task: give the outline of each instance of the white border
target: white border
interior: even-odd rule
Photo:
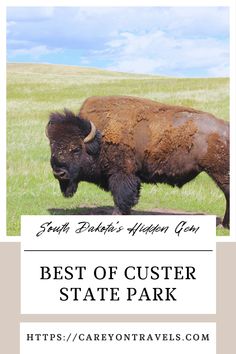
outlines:
[[[156,7],[166,7],[170,6],[175,7],[179,7],[183,6],[190,7],[201,7],[230,6],[233,4],[233,0],[49,0],[34,0],[32,3],[32,0],[5,0],[1,1],[7,6],[17,6],[22,7],[26,6],[33,7],[55,7],[53,6],[62,7],[70,7],[74,6],[81,7],[136,7],[147,7],[151,6]]]
[[[0,139],[0,164],[1,170],[0,195],[0,242],[2,239],[6,241],[6,233],[6,83],[6,22],[6,8],[0,3],[0,35],[1,33],[0,42],[0,80],[1,84],[0,97],[0,114],[1,118]]]
[[[236,178],[235,159],[236,144],[235,139],[236,123],[235,125],[236,114],[235,99],[236,95],[235,86],[235,61],[236,63],[235,46],[236,41],[235,34],[236,30],[235,23],[236,22],[235,13],[236,6],[234,0],[161,0],[111,0],[51,0],[50,2],[47,0],[17,0],[2,0],[0,3],[0,32],[1,36],[0,41],[0,79],[2,84],[0,94],[0,110],[2,119],[0,133],[0,157],[2,170],[0,188],[0,215],[1,219],[0,226],[0,242],[18,242],[21,240],[17,237],[6,236],[6,146],[6,57],[6,7],[22,7],[26,6],[35,7],[51,7],[55,6],[60,7],[71,7],[75,6],[88,7],[147,7],[152,6],[159,7],[163,6],[168,7],[168,6],[179,7],[183,6],[190,7],[211,7],[219,6],[230,7],[230,99],[230,127],[230,158],[231,180],[230,186],[231,202],[231,223],[230,236],[217,237],[217,242],[229,242],[236,241],[236,237],[235,233],[236,227],[235,215],[236,207],[236,189],[235,182]]]
[[[235,140],[236,124],[236,109],[235,105],[236,89],[236,73],[235,69],[236,55],[236,34],[235,36],[236,28],[236,1],[229,1],[230,5],[230,194],[231,198],[230,203],[230,236],[221,236],[217,237],[217,242],[236,242],[236,222],[235,218],[236,212],[236,162],[236,144]],[[227,1],[224,2],[227,4]]]

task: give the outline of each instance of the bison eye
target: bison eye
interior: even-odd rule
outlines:
[[[72,149],[71,152],[76,155],[80,154],[81,150],[78,146],[77,148]]]

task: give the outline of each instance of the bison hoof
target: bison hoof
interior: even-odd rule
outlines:
[[[225,228],[230,229],[230,225],[228,224],[224,224],[223,222],[222,226]]]
[[[129,212],[125,212],[121,210],[117,207],[115,207],[113,211],[112,215],[129,215],[130,214],[130,210]]]
[[[224,228],[230,229],[229,224],[228,224],[221,223],[216,226],[221,229]]]

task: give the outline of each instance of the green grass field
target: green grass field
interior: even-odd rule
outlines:
[[[111,194],[102,191],[93,184],[81,183],[76,194],[73,199],[64,199],[60,192],[58,183],[52,175],[49,161],[50,153],[47,139],[44,132],[49,113],[55,110],[61,110],[65,107],[78,112],[83,101],[88,97],[94,95],[130,95],[143,97],[167,103],[188,106],[210,112],[220,118],[228,120],[229,116],[229,78],[199,79],[187,79],[117,73],[99,70],[68,66],[40,64],[8,64],[7,85],[7,153],[8,169],[7,182],[8,186],[7,201],[7,235],[20,235],[20,215],[64,214],[92,213],[91,207],[113,206]],[[164,185],[143,185],[140,200],[136,208],[138,212],[161,208],[215,214],[222,217],[225,209],[225,200],[223,194],[206,174],[202,173],[197,178],[180,189]],[[217,235],[227,235],[229,230],[217,228]]]

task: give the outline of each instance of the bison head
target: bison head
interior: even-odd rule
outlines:
[[[99,133],[93,123],[78,116],[67,110],[64,110],[64,113],[51,113],[48,124],[46,128],[46,134],[50,141],[51,155],[51,165],[54,176],[59,182],[61,191],[65,197],[72,197],[76,191],[78,186],[78,183],[83,180],[89,180],[89,176],[93,176],[93,170],[95,167],[95,162],[100,149],[99,138]]]

